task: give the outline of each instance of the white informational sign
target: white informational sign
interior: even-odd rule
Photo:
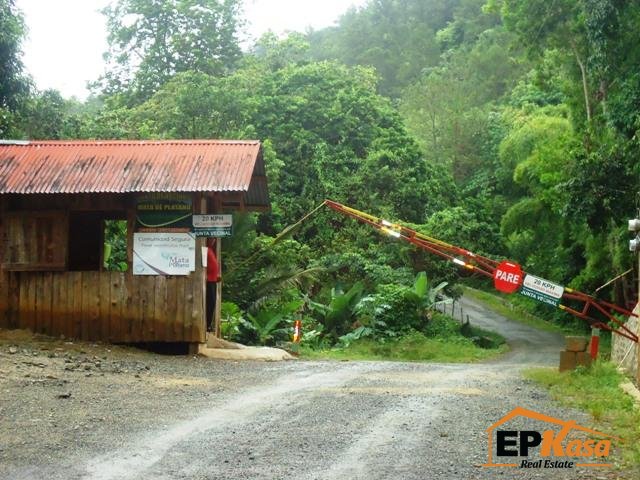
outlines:
[[[216,215],[218,214],[203,214],[199,215],[193,215],[193,226],[196,228],[228,228],[232,227],[233,220],[232,219],[232,215],[228,214]]]
[[[195,252],[196,244],[194,235],[190,233],[153,233],[140,232],[134,233],[133,258],[133,275],[186,275],[195,270]]]
[[[525,296],[532,298],[543,303],[546,303],[550,305],[557,306],[564,293],[564,287],[535,276],[527,274],[525,277],[520,293]]]
[[[229,214],[200,214],[198,215],[193,215],[193,222],[194,232],[197,237],[228,237],[232,235],[233,216]]]

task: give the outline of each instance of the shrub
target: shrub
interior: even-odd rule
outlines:
[[[336,339],[348,332],[352,325],[356,308],[362,297],[364,286],[359,282],[355,284],[346,292],[339,286],[334,287],[331,291],[330,301],[326,304],[314,302],[309,302],[309,306],[315,313],[321,317],[323,326],[326,333]]]
[[[419,330],[423,327],[427,320],[426,318],[421,318],[417,309],[415,300],[409,296],[410,288],[402,285],[391,284],[389,285],[380,285],[376,294],[371,296],[369,308],[369,313],[373,319],[373,325],[377,327],[382,327],[386,330],[398,333],[407,331],[411,329]]]
[[[244,320],[244,316],[242,311],[234,302],[222,302],[221,307],[221,334],[223,338],[234,341],[239,339],[240,330],[239,329],[241,324]]]
[[[412,287],[394,284],[379,285],[376,294],[363,298],[357,308],[360,323],[376,330],[386,336],[394,336],[400,333],[405,333],[410,330],[423,331],[427,326],[436,304],[448,300],[437,300],[446,283],[442,283],[433,288],[424,272],[420,272],[416,276]]]
[[[452,338],[461,335],[461,328],[460,323],[449,316],[438,312],[434,312],[430,321],[426,325],[423,331],[427,337],[436,337],[446,339]]]
[[[303,304],[303,300],[295,300],[285,304],[279,305],[269,305],[262,308],[255,314],[247,313],[247,319],[242,319],[239,327],[240,335],[248,344],[273,345],[280,341],[286,341],[291,332],[291,326],[293,322],[294,313],[298,311]]]

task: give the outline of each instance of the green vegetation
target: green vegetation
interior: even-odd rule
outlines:
[[[127,222],[123,220],[105,220],[104,243],[103,266],[106,270],[115,271],[127,271]]]
[[[93,84],[93,95],[84,102],[65,99],[56,91],[37,91],[22,71],[20,49],[26,30],[13,0],[0,0],[0,138],[67,139],[256,138],[262,140],[272,211],[234,218],[234,237],[223,240],[224,298],[234,305],[228,335],[247,341],[284,342],[293,319],[300,318],[318,348],[365,338],[378,341],[422,329],[430,306],[410,298],[417,274],[424,271],[434,286],[447,282],[441,291],[454,298],[459,292],[456,266],[405,244],[377,236],[370,228],[323,210],[284,238],[275,237],[328,197],[393,221],[403,221],[421,232],[490,257],[518,261],[528,272],[589,293],[635,263],[626,248],[625,220],[635,214],[635,196],[640,187],[640,73],[640,3],[615,0],[373,0],[344,14],[334,27],[280,37],[270,32],[241,51],[243,16],[241,0],[116,0],[105,11],[109,30],[105,74]],[[542,304],[529,304],[526,311],[569,329],[586,332],[589,326]],[[599,294],[621,305],[630,300],[626,290],[615,284]],[[109,268],[121,268],[114,235]],[[517,309],[516,317],[532,320]]]
[[[541,384],[549,389],[554,398],[566,405],[583,409],[592,415],[595,423],[595,428],[609,434],[617,436],[625,440],[620,446],[621,451],[620,460],[623,465],[637,467],[640,463],[640,408],[634,404],[632,398],[621,390],[619,384],[626,379],[616,369],[614,365],[608,362],[597,362],[589,368],[580,367],[572,372],[559,373],[556,369],[544,368],[531,369],[525,372],[525,376]]]
[[[460,323],[444,315],[436,314],[424,333],[413,331],[397,338],[393,338],[382,341],[369,338],[360,339],[348,344],[332,348],[313,348],[303,345],[300,352],[301,358],[308,359],[349,360],[380,360],[413,361],[450,362],[460,363],[471,362],[493,358],[508,350],[503,337],[474,327],[471,332],[464,332],[471,337],[462,335]],[[472,339],[487,338],[489,342],[485,348],[479,347]]]
[[[106,73],[97,84],[104,91],[121,97],[130,105],[146,99],[179,72],[195,71],[216,75],[231,71],[241,56],[238,40],[240,2],[231,1],[205,0],[175,0],[156,2],[145,0],[122,0],[104,8],[103,12],[107,18],[109,49],[105,56],[107,63]]]

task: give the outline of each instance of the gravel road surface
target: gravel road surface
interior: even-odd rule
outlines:
[[[469,365],[381,362],[227,362],[195,357],[163,356],[112,346],[73,343],[28,336],[19,332],[0,332],[0,478],[20,480],[43,479],[298,479],[498,479],[553,478],[590,479],[640,478],[638,472],[597,469],[568,470],[489,468],[481,467],[487,460],[487,428],[517,406],[590,426],[588,415],[558,405],[540,388],[522,379],[520,372],[524,366],[556,364],[563,338],[510,322],[467,299],[463,306],[474,324],[502,332],[512,346],[512,351],[496,361]],[[531,425],[514,418],[509,427],[530,429]]]

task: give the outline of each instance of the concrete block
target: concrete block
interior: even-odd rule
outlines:
[[[208,332],[206,339],[206,345],[208,348],[231,349],[241,349],[246,348],[244,345],[233,342],[228,341],[215,337],[216,336]]]
[[[576,352],[584,352],[586,349],[588,341],[587,338],[578,336],[565,336],[566,348],[567,351]]]
[[[561,372],[565,371],[574,370],[576,366],[576,352],[568,351],[560,352],[560,358],[559,371]]]
[[[200,355],[210,358],[216,359],[233,360],[238,361],[243,360],[256,361],[274,361],[295,360],[296,358],[285,351],[280,349],[268,347],[247,347],[240,349],[210,348],[203,345],[199,352]]]
[[[591,365],[592,360],[589,352],[577,352],[576,355],[576,365],[579,365],[587,367]]]

